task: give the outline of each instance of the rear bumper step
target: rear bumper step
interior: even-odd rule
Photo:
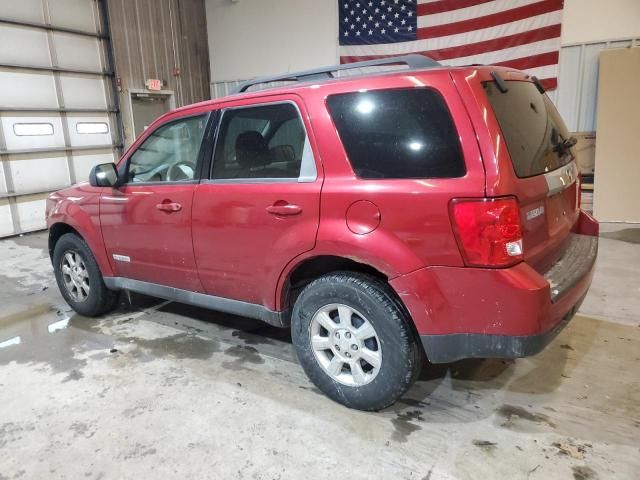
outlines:
[[[569,244],[563,256],[548,270],[542,275],[550,286],[551,301],[554,303],[562,297],[565,293],[569,291],[580,281],[593,266],[596,260],[598,247],[598,237],[578,234],[570,234]]]

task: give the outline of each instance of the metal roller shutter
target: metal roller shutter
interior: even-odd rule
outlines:
[[[3,2],[0,13],[0,237],[45,228],[44,214],[45,198],[50,192],[77,182],[87,181],[90,168],[97,163],[114,161],[120,147],[120,132],[117,101],[114,88],[108,29],[103,0],[21,0],[17,2]]]

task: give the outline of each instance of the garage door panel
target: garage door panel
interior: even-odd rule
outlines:
[[[24,72],[18,71],[0,70],[0,104],[3,107],[20,108],[57,108],[58,104],[55,87],[55,82],[52,74],[48,72]]]
[[[65,152],[52,152],[45,154],[40,153],[28,154],[10,155],[7,161],[13,185],[13,189],[17,194],[38,191],[48,191],[57,189],[70,184],[70,178],[67,165],[67,158]],[[46,172],[45,176],[42,172]]]
[[[45,215],[46,198],[49,194],[28,195],[19,197],[16,200],[16,206],[17,214],[21,231],[31,231],[46,228]]]
[[[73,114],[67,116],[67,121],[71,146],[94,146],[99,145],[112,146],[112,139],[108,115],[96,116]]]
[[[39,23],[40,24],[44,23],[44,15],[42,3],[42,0],[23,0],[15,1],[4,0],[2,3],[2,17],[8,19],[20,21]]]
[[[38,148],[42,149],[63,147],[65,144],[62,126],[62,121],[59,114],[39,114],[34,115],[30,114],[10,112],[12,113],[3,115],[2,120],[2,124],[7,150],[20,150]]]
[[[0,237],[44,228],[45,199],[49,192],[68,186],[72,183],[87,181],[93,165],[115,161],[114,143],[119,143],[117,130],[112,130],[113,116],[109,90],[113,79],[101,74],[111,68],[104,53],[100,18],[101,12],[97,0],[0,0],[0,18],[14,20],[14,24],[0,22],[0,64],[9,65],[0,69],[0,144],[3,151],[0,157]],[[34,27],[28,23],[48,26],[44,28]],[[69,73],[75,70],[95,73]]]
[[[14,234],[14,229],[12,219],[11,211],[8,199],[4,198],[0,198],[0,237],[4,236],[8,236]]]
[[[0,63],[11,64],[51,67],[51,61],[48,48],[48,41],[46,31],[40,29],[20,27],[9,25],[0,24],[0,59]],[[18,44],[21,48],[15,48]]]
[[[79,152],[73,155],[72,162],[73,164],[77,182],[84,182],[88,181],[90,171],[95,165],[99,164],[115,162],[116,158],[112,150],[103,149],[98,149]]]
[[[82,75],[60,74],[60,81],[62,88],[62,92],[66,107],[71,108],[90,108],[107,109],[107,105],[103,78],[99,77]]]
[[[65,68],[86,70],[99,72],[102,71],[101,65],[100,48],[99,40],[92,37],[82,37],[72,34],[56,32],[53,36],[55,49],[59,67]]]
[[[59,27],[63,27],[86,31],[97,34],[95,14],[94,0],[56,0],[49,2],[49,8],[51,19],[51,23]]]
[[[0,165],[0,196],[5,195],[8,191],[7,185],[4,173],[4,169],[2,165]],[[1,161],[5,161],[3,156]]]

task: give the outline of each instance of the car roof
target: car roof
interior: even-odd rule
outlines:
[[[404,78],[409,74],[413,76],[449,75],[453,71],[461,71],[466,74],[470,74],[478,70],[486,70],[497,71],[510,77],[514,75],[518,77],[530,78],[526,73],[509,67],[484,65],[476,65],[454,66],[441,65],[434,67],[415,69],[398,69],[375,72],[351,74],[338,77],[300,81],[292,80],[287,85],[269,86],[249,91],[228,94],[224,96],[177,108],[165,114],[186,113],[192,110],[215,109],[230,101],[241,99],[251,100],[269,96],[280,95],[290,93],[299,93],[312,88],[317,88],[317,85],[331,84],[333,86],[345,85],[345,92],[354,90],[356,81],[382,77],[388,78],[391,85],[397,79]],[[263,82],[252,82],[251,86],[263,84]],[[264,78],[268,80],[274,77]]]

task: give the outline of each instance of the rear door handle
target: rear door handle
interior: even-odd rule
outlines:
[[[273,215],[282,216],[290,216],[299,214],[302,212],[302,208],[300,206],[286,203],[281,203],[277,202],[277,203],[266,208],[267,212]]]
[[[178,212],[182,209],[182,205],[178,203],[169,201],[163,201],[163,202],[156,205],[156,208],[159,210],[170,213]]]

